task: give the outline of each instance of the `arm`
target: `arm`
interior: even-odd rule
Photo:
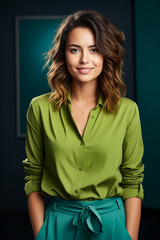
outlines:
[[[23,160],[25,175],[25,188],[24,188],[26,195],[27,199],[32,192],[41,192],[41,179],[43,174],[44,160],[44,148],[43,131],[41,125],[40,113],[38,103],[32,100],[28,109],[27,114],[26,138],[25,147],[27,158]]]
[[[41,196],[40,192],[34,192],[30,194],[28,198],[28,210],[31,223],[31,224],[33,230],[34,238],[35,239],[44,221],[44,198],[45,197]]]
[[[129,198],[124,201],[125,210],[126,220],[126,227],[132,239],[133,240],[138,240],[138,236],[140,223],[141,213],[141,199],[132,197],[133,198]]]
[[[142,164],[142,160],[144,149],[141,128],[139,113],[138,108],[136,104],[134,104],[130,116],[131,116],[126,131],[126,133],[123,144],[123,160],[120,169],[121,169],[122,177],[123,197],[125,209],[126,221],[126,227],[133,240],[138,240],[138,235],[140,222],[141,212],[141,203],[143,199],[144,195],[143,190],[143,185],[142,185],[144,174],[143,175],[144,168],[144,164]]]
[[[40,193],[41,191],[41,178],[43,173],[44,159],[44,151],[43,136],[43,132],[41,126],[39,108],[38,104],[36,102],[32,101],[27,112],[27,116],[26,147],[26,152],[27,158],[23,161],[25,173],[25,181],[26,181],[24,190],[28,199],[28,209],[32,227],[33,229],[34,237],[36,236],[42,225],[44,220],[44,200]]]

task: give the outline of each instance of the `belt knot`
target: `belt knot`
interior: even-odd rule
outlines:
[[[83,228],[86,224],[89,230],[90,229],[93,233],[98,234],[103,232],[102,221],[101,217],[97,210],[96,211],[95,207],[89,205],[87,206],[82,208],[82,209],[79,213],[75,214],[74,218],[73,219],[73,225],[75,225],[78,229]]]

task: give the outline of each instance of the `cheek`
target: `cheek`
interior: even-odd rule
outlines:
[[[94,62],[96,66],[101,68],[102,66],[103,68],[103,58],[99,56],[95,58],[94,57]]]
[[[103,61],[100,62],[100,60],[97,65],[97,67],[100,73],[102,71],[103,67]]]
[[[76,61],[76,57],[72,55],[66,53],[65,58],[67,66],[70,67],[74,66]]]
[[[74,72],[73,69],[73,63],[74,63],[73,59],[69,54],[65,54],[65,58],[66,64],[68,71],[72,76]]]

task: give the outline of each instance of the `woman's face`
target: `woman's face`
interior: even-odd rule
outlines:
[[[90,28],[78,27],[72,30],[68,35],[66,43],[65,52],[65,57],[68,70],[71,75],[73,80],[81,82],[86,82],[96,80],[102,71],[103,65],[103,55],[97,50],[95,42],[95,38],[94,34]]]

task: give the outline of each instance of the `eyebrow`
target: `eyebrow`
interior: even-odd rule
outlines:
[[[72,46],[80,48],[82,46],[74,44],[70,44],[70,45],[67,46],[70,47]],[[96,45],[91,45],[87,47],[90,47],[88,48],[96,47]]]

